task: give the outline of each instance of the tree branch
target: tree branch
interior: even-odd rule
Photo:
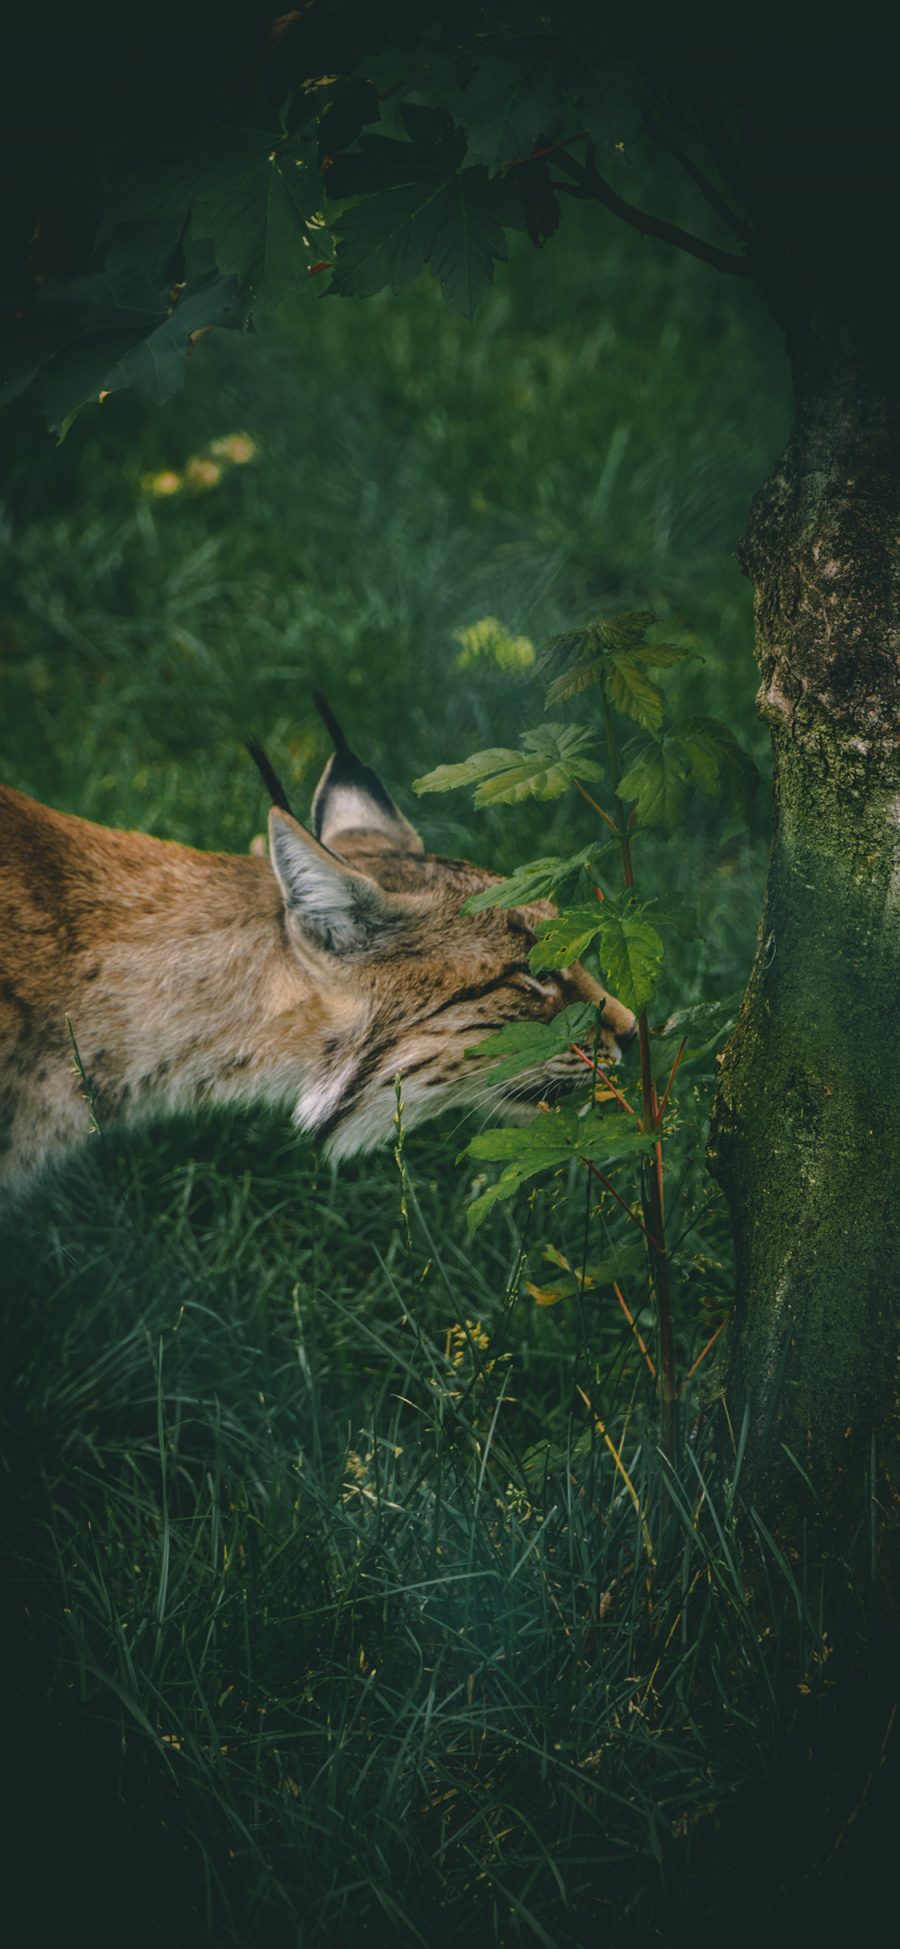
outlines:
[[[645,238],[658,238],[662,244],[672,244],[713,267],[713,271],[731,271],[732,277],[752,277],[752,266],[746,257],[740,257],[730,249],[719,249],[713,244],[703,244],[703,238],[697,238],[678,224],[669,224],[660,216],[653,216],[625,201],[603,175],[596,173],[592,152],[588,152],[588,162],[581,164],[572,156],[557,156],[557,167],[576,179],[570,183],[553,180],[553,189],[561,189],[569,197],[579,197],[587,203],[602,203],[626,224]]]
[[[574,157],[559,154],[556,164],[575,180],[568,183],[555,180],[551,187],[584,200],[597,200],[643,236],[651,236],[669,243],[720,271],[743,277],[753,275],[752,267],[747,257],[723,250],[709,244],[678,226],[644,212],[622,198],[596,170],[593,159],[593,151],[589,150],[586,163],[582,166]]]
[[[750,226],[734,213],[720,192],[689,155],[651,116],[645,118],[645,126],[652,139],[675,159],[695,184],[706,200],[738,238],[748,243],[751,236]]]

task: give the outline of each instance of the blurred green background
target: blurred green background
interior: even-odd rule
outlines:
[[[240,845],[260,799],[237,740],[249,724],[266,733],[302,799],[328,749],[310,709],[311,684],[323,684],[359,743],[399,788],[438,757],[462,755],[476,740],[506,738],[534,717],[538,696],[487,661],[461,672],[455,631],[488,614],[533,640],[604,607],[645,606],[692,632],[707,661],[690,677],[689,703],[726,717],[763,752],[751,707],[754,686],[748,589],[733,558],[751,495],[765,477],[788,427],[787,377],[780,345],[752,290],[576,208],[542,254],[514,234],[510,260],[474,328],[450,311],[431,281],[368,302],[309,299],[281,328],[258,336],[209,335],[194,351],[185,391],[161,411],[121,395],[84,414],[63,446],[38,466],[11,455],[5,539],[3,754],[8,778],[54,803],[112,823],[133,822],[208,846]],[[491,853],[498,844],[521,850],[523,834],[473,819],[427,806],[430,839]],[[215,476],[214,443],[236,433],[249,435],[254,457]]]
[[[22,1825],[23,1899],[33,1927],[64,1888],[67,1916],[129,1941],[411,1941],[582,1942],[602,1920],[610,1940],[636,1942],[692,1908],[691,1869],[719,1892],[764,1860],[774,1900],[795,1827],[722,1850],[720,1811],[749,1767],[745,1708],[707,1723],[683,1676],[656,1679],[654,1725],[627,1703],[641,1660],[642,1539],[606,1450],[572,1423],[573,1382],[587,1384],[607,1415],[637,1397],[633,1345],[605,1304],[540,1312],[520,1289],[528,1253],[549,1235],[577,1251],[581,1207],[507,1208],[467,1247],[457,1120],[408,1140],[414,1248],[408,1250],[391,1154],[331,1172],[277,1120],[250,1114],[99,1140],[9,1220],[1,1249],[12,1302],[3,1330],[13,1638],[22,1720],[13,1741]],[[750,500],[785,439],[790,408],[783,349],[751,290],[576,207],[542,254],[514,236],[510,261],[473,330],[422,281],[398,299],[308,300],[264,335],[203,339],[181,396],[161,412],[120,396],[83,415],[59,452],[9,451],[3,539],[1,766],[7,781],[63,810],[207,847],[244,850],[267,808],[241,737],[261,735],[303,814],[329,747],[309,701],[317,685],[433,847],[507,869],[533,852],[570,851],[590,837],[580,800],[475,814],[464,798],[412,800],[410,779],[482,745],[512,742],[542,709],[526,645],[603,610],[644,607],[701,652],[673,687],[683,707],[724,717],[767,770],[766,741],[755,718],[750,595],[733,555]],[[738,991],[750,966],[769,836],[765,789],[749,832],[721,847],[703,801],[683,835],[645,842],[648,884],[684,895],[701,918],[698,938],[673,943],[659,1010]],[[718,1211],[715,1252],[683,1259],[679,1331],[691,1355],[729,1299],[728,1231]],[[709,1076],[684,1090],[685,1223],[711,1199],[701,1162]],[[633,1592],[611,1616],[607,1663],[572,1648],[608,1584]],[[616,1755],[609,1798],[597,1757],[606,1728]],[[608,1515],[598,1520],[581,1470],[598,1471]],[[486,1517],[485,1440],[502,1455]],[[765,1778],[770,1730],[749,1739]],[[498,1406],[507,1367],[515,1409]]]

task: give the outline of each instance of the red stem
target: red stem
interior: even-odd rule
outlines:
[[[570,1048],[595,1074],[609,1089],[612,1094],[625,1110],[630,1114],[634,1114],[633,1107],[628,1102],[598,1063],[595,1063],[591,1057],[575,1043],[571,1043]]]
[[[695,1373],[728,1323],[730,1314],[723,1319],[718,1327],[706,1343],[698,1356],[685,1376],[685,1385]]]
[[[613,1290],[619,1304],[629,1324],[643,1355],[652,1378],[656,1379],[656,1370],[655,1365],[634,1318],[630,1311],[618,1284],[613,1281]]]
[[[657,1124],[661,1127],[663,1115],[677,1070],[686,1045],[686,1035],[681,1042],[672,1067],[662,1101],[659,1107],[657,1115]]]

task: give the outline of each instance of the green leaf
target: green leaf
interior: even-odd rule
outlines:
[[[664,946],[654,927],[639,913],[612,914],[603,916],[599,940],[599,952],[602,969],[612,992],[637,1015],[651,998],[663,964]]]
[[[587,689],[605,681],[607,660],[605,653],[601,652],[579,660],[555,679],[548,689],[545,700],[546,708],[553,708],[557,703],[567,702]]]
[[[521,163],[510,173],[509,182],[514,184],[518,193],[521,215],[531,243],[539,249],[555,233],[561,220],[561,208],[549,170],[546,156],[540,156]]]
[[[564,968],[579,960],[599,935],[603,925],[603,910],[598,902],[573,906],[539,924],[536,929],[537,940],[528,957],[530,967],[537,972]]]
[[[493,282],[495,261],[505,261],[507,253],[506,241],[487,173],[480,166],[466,169],[451,180],[442,199],[433,212],[433,240],[429,255],[429,268],[439,281],[445,298],[467,318],[473,319],[480,300]]]
[[[690,660],[697,660],[700,653],[692,649],[669,644],[657,643],[645,643],[636,648],[632,653],[638,661],[648,667],[669,668]]]
[[[645,611],[623,611],[616,615],[597,622],[594,626],[604,647],[610,650],[631,650],[644,643],[648,630],[655,621],[654,613]]]
[[[323,199],[318,175],[312,174],[309,157],[306,162],[282,149],[268,149],[252,158],[228,159],[205,173],[195,192],[192,205],[191,235],[197,241],[210,239],[219,268],[234,275],[252,301],[261,297],[272,306],[280,303],[286,295],[305,286],[310,257],[306,246],[307,228]]]
[[[654,1141],[653,1134],[640,1131],[624,1112],[583,1117],[569,1104],[554,1112],[541,1112],[533,1124],[515,1128],[503,1127],[478,1134],[467,1147],[465,1154],[477,1160],[504,1162],[500,1178],[468,1206],[467,1221],[470,1232],[474,1232],[495,1204],[514,1195],[529,1179],[548,1170],[560,1169],[578,1157],[604,1167],[618,1160],[647,1150]]]
[[[623,776],[617,789],[617,795],[625,802],[634,801],[639,824],[645,827],[661,825],[673,830],[682,816],[686,804],[689,763],[679,739],[667,738],[647,745]]]
[[[501,1083],[511,1079],[527,1069],[547,1064],[552,1058],[567,1051],[575,1039],[592,1036],[597,1011],[591,1003],[576,1003],[564,1008],[549,1022],[522,1022],[510,1024],[466,1051],[467,1056],[496,1059],[488,1080],[492,1083]]]
[[[663,692],[645,673],[638,660],[640,654],[616,650],[607,656],[605,687],[610,701],[624,714],[630,717],[645,729],[655,732],[661,727],[665,711],[665,698]]]
[[[475,783],[512,762],[518,762],[519,754],[507,748],[488,748],[459,763],[441,765],[412,782],[412,789],[418,795],[431,792],[440,793]]]
[[[637,1272],[643,1271],[646,1261],[645,1247],[637,1238],[634,1243],[623,1243],[615,1248],[600,1261],[592,1261],[587,1269],[590,1280],[596,1285],[601,1286],[619,1282]]]
[[[215,327],[236,329],[242,324],[242,311],[237,283],[232,277],[216,272],[210,272],[193,279],[185,288],[165,322],[122,357],[104,381],[104,389],[112,391],[123,385],[135,385],[159,405],[168,400],[183,384],[186,356],[194,333]]]
[[[329,198],[369,197],[423,183],[430,177],[436,188],[463,164],[466,149],[465,138],[447,111],[406,103],[400,105],[399,112],[408,140],[380,135],[363,136],[354,152],[339,156],[325,176]]]
[[[642,127],[640,89],[635,87],[634,75],[618,53],[601,10],[582,7],[573,9],[568,18],[560,20],[558,33],[566,48],[565,71],[573,90],[577,112],[576,126],[586,129],[599,150],[610,152],[639,137]]]
[[[610,618],[602,618],[576,629],[562,632],[546,640],[542,645],[538,670],[568,668],[574,662],[592,659],[605,652],[633,650],[644,642],[648,629],[655,619],[651,612],[626,612]]]
[[[179,236],[189,221],[184,255],[189,266],[210,264],[237,278],[245,295],[255,303],[278,304],[289,291],[305,287],[310,254],[306,247],[307,229],[321,230],[320,214],[325,199],[314,131],[286,134],[282,122],[265,99],[260,96],[216,119],[200,120],[193,130],[191,151],[175,162],[144,170],[126,186],[128,208],[139,207],[147,217],[169,220]],[[317,250],[318,257],[330,256],[330,245]]]
[[[607,845],[599,847],[588,846],[578,853],[565,858],[549,856],[525,863],[507,878],[499,880],[472,897],[464,905],[461,911],[472,914],[496,907],[511,907],[528,904],[554,895],[558,889],[591,863],[614,848],[617,842],[612,841]]]
[[[722,797],[735,831],[746,825],[759,779],[758,770],[752,758],[738,742],[727,725],[718,720],[705,717],[694,717],[677,724],[674,734],[688,759],[693,781],[701,792]]]
[[[534,644],[525,635],[514,635],[495,616],[485,616],[453,632],[454,639],[459,646],[458,667],[465,668],[486,664],[492,665],[508,675],[531,668],[535,660]]]
[[[30,319],[35,365],[41,371],[40,394],[49,425],[62,436],[80,408],[101,396],[135,384],[158,404],[170,398],[183,382],[186,359],[194,334],[211,326],[238,327],[242,320],[235,280],[212,270],[190,280],[172,300],[179,249],[168,224],[129,225],[113,238],[102,270],[72,278],[52,280],[40,289]]]
[[[546,800],[558,798],[576,779],[604,783],[604,768],[584,754],[595,742],[592,731],[581,727],[548,722],[522,735],[523,754],[514,754],[515,762],[498,778],[485,780],[476,791],[474,802],[476,806],[492,803],[517,803],[531,797]]]
[[[638,643],[616,646],[607,640],[611,633],[633,638],[650,618],[641,613],[552,639],[551,646],[545,646],[541,662],[564,662],[574,655],[575,661],[557,677],[547,692],[546,704],[549,709],[595,685],[603,685],[609,698],[618,709],[651,731],[659,730],[664,715],[665,695],[645,673],[647,667],[669,668],[694,656],[695,652],[670,645]],[[596,640],[600,629],[605,633],[599,646],[586,655],[580,654],[587,644]]]
[[[398,292],[427,266],[439,280],[446,299],[470,319],[493,278],[494,262],[506,257],[506,243],[497,200],[487,171],[480,165],[460,170],[466,142],[445,110],[427,110],[407,103],[400,111],[410,139],[407,143],[376,136],[362,139],[358,156],[340,157],[328,174],[329,195],[357,195],[361,200],[337,219],[338,248],[330,292],[340,295],[368,296],[389,285]]]
[[[494,174],[506,164],[527,157],[539,137],[554,135],[560,122],[559,59],[553,39],[544,32],[524,32],[493,44],[493,50],[481,58],[459,102],[460,120],[465,124],[469,153]]]
[[[544,640],[541,645],[537,666],[538,673],[553,668],[567,668],[578,659],[593,658],[602,646],[596,632],[596,626],[590,626],[564,631]]]
[[[698,939],[701,931],[695,909],[682,900],[660,900],[654,898],[640,902],[641,910],[647,913],[655,928],[671,928],[682,940],[691,941]]]
[[[594,740],[591,731],[580,726],[546,723],[521,735],[522,751],[495,748],[476,754],[459,765],[441,766],[412,783],[416,794],[433,791],[444,792],[479,780],[473,801],[476,807],[497,803],[518,803],[529,798],[547,800],[559,797],[577,779],[603,783],[603,768],[584,754]]]

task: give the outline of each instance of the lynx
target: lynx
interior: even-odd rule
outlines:
[[[563,1089],[581,1067],[575,1053],[503,1087],[491,1084],[491,1060],[471,1055],[474,1044],[507,1023],[549,1019],[574,999],[603,1004],[600,1053],[613,1062],[634,1032],[634,1017],[578,966],[538,979],[527,964],[536,922],[552,910],[546,903],[466,915],[465,900],[498,877],[468,862],[431,855],[374,772],[357,758],[323,706],[336,745],[313,798],[311,832],[297,821],[264,754],[254,752],[270,787],[268,856],[211,853],[64,815],[0,786],[0,1188],[14,1196],[46,1165],[62,1159],[91,1135],[86,1087],[102,1130],[203,1105],[280,1105],[337,1160],[391,1139],[399,1073],[408,1127],[454,1105],[493,1108]],[[69,1024],[83,1074],[74,1066]]]

